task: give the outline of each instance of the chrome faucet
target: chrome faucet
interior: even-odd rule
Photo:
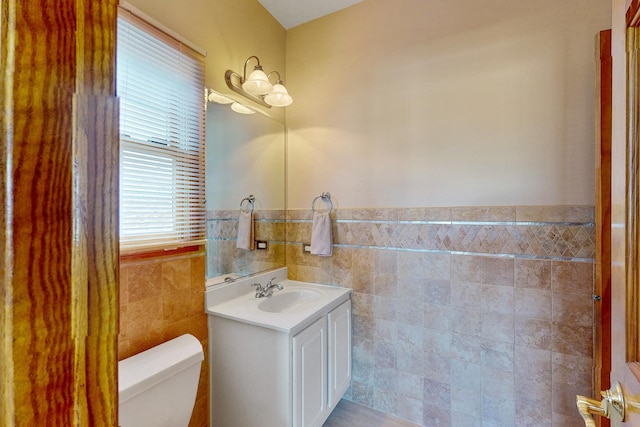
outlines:
[[[275,276],[268,281],[266,287],[265,285],[264,289],[260,283],[254,283],[250,286],[256,286],[255,298],[259,298],[268,297],[272,296],[274,287],[275,288],[282,291],[283,287],[282,284],[274,283],[273,282],[276,278]]]

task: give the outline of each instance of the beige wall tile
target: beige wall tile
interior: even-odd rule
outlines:
[[[162,265],[158,262],[150,262],[152,263],[134,265],[125,267],[122,275],[127,275],[128,292],[129,290],[128,302],[135,302],[159,295],[162,289]]]
[[[534,318],[544,320],[552,320],[552,294],[550,290],[531,288],[515,288],[515,312],[516,316],[521,317]]]
[[[449,356],[452,351],[452,337],[451,333],[430,329],[424,329],[423,334],[423,348],[425,352],[430,352],[445,356]]]
[[[506,343],[514,343],[514,333],[515,329],[514,320],[514,316],[510,314],[483,313],[482,317],[481,334],[484,339],[492,340],[497,342]]]
[[[578,384],[591,376],[583,372],[591,357],[592,342],[590,304],[593,263],[564,260],[517,258],[520,253],[529,256],[556,256],[566,250],[592,255],[592,244],[571,236],[581,227],[568,229],[561,225],[466,225],[394,223],[394,215],[401,221],[445,221],[449,218],[467,221],[515,221],[542,213],[547,218],[579,222],[587,209],[525,209],[496,209],[419,208],[338,210],[335,218],[356,218],[368,221],[392,221],[382,224],[360,223],[337,223],[342,243],[365,247],[336,247],[332,258],[322,260],[304,255],[292,245],[287,246],[287,260],[291,278],[337,284],[354,288],[354,385],[351,390],[353,401],[411,415],[414,399],[433,416],[433,408],[426,398],[407,391],[406,386],[422,379],[453,385],[452,372],[458,372],[450,396],[459,396],[444,407],[450,422],[476,423],[484,416],[483,425],[527,425],[534,419],[541,426],[552,425],[552,395],[560,381]],[[480,412],[460,413],[465,397],[462,379],[479,390]],[[563,405],[559,405],[554,416],[572,424],[576,415],[562,415]],[[482,412],[482,403],[497,410],[496,416]],[[477,372],[461,370],[461,363],[482,368]],[[407,251],[409,249],[459,251],[464,253]],[[423,425],[434,423],[435,417],[422,420]],[[508,256],[486,256],[489,251]],[[385,242],[385,249],[374,247],[381,242]],[[398,406],[400,396],[407,399]],[[398,381],[388,381],[394,374]],[[400,387],[402,375],[406,384]]]
[[[553,353],[552,360],[552,373],[553,381],[568,384],[590,387],[592,383],[593,358],[587,357],[557,353]]]
[[[508,286],[486,285],[482,285],[481,290],[482,291],[481,298],[481,308],[484,313],[507,314],[514,316],[515,299],[514,288]]]
[[[191,287],[191,260],[187,258],[181,258],[177,259],[171,259],[166,261],[161,264],[162,272],[162,279],[163,293],[167,293],[186,290]]]
[[[452,220],[457,221],[514,221],[516,218],[516,208],[509,206],[500,207],[499,205],[494,207],[455,207],[451,208],[451,212]]]
[[[593,283],[594,267],[593,263],[566,262],[564,261],[554,261],[552,264],[552,288],[554,292],[584,293],[588,294],[592,294],[593,290]]]
[[[477,283],[459,282],[455,281],[451,283],[451,303],[452,307],[457,307],[468,308],[477,310],[481,310],[482,289],[482,285]]]
[[[478,337],[482,335],[481,327],[482,323],[482,311],[468,308],[453,308],[451,321],[452,327],[452,332],[465,335],[477,336]]]
[[[528,347],[545,350],[550,350],[553,346],[552,322],[548,320],[544,320],[527,318],[517,318],[515,322],[515,343],[520,346]]]
[[[451,332],[451,327],[450,310],[447,306],[432,304],[425,304],[424,309],[424,326],[427,328],[445,332]]]
[[[553,320],[557,322],[588,327],[593,325],[594,317],[593,311],[594,311],[592,294],[564,293],[553,293]]]
[[[448,280],[430,279],[426,279],[424,283],[424,299],[425,303],[430,304],[443,306],[447,306],[451,304],[451,282]]]
[[[533,383],[544,386],[547,395],[551,395],[548,392],[551,386],[552,374],[552,352],[549,350],[532,348],[527,346],[516,345],[515,350],[515,381],[517,390],[523,390],[526,396],[526,389],[525,385]]]
[[[515,286],[521,288],[551,289],[551,279],[552,261],[542,260],[514,259],[515,279]]]
[[[459,281],[481,283],[482,279],[482,262],[483,258],[478,256],[452,255],[451,258],[451,279]]]
[[[554,322],[552,332],[552,348],[554,352],[573,355],[577,355],[587,357],[591,357],[593,350],[593,326],[577,326]]]
[[[518,206],[516,209],[516,217],[517,221],[546,222],[593,222],[595,215],[594,206]]]
[[[463,360],[468,362],[480,364],[482,360],[482,339],[481,337],[465,335],[463,334],[455,333],[451,335],[451,343],[450,347],[451,357],[455,359]]]
[[[444,221],[451,220],[451,208],[445,207],[437,208],[439,207],[427,208],[404,208],[399,210],[398,215],[398,219],[401,221]]]
[[[506,258],[496,258],[486,257],[482,259],[482,283],[505,286],[514,286],[514,260]]]

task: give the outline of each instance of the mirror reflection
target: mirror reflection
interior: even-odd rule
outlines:
[[[260,113],[248,115],[235,113],[228,105],[209,102],[207,107],[206,128],[206,198],[207,220],[207,278],[209,284],[222,282],[227,278],[234,278],[284,266],[285,239],[284,204],[285,131],[283,124]],[[253,221],[255,241],[261,243],[253,249],[239,249],[237,241],[241,202],[251,195],[255,197],[253,204]],[[246,202],[242,204],[244,212],[249,208]]]

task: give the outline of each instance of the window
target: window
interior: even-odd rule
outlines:
[[[117,68],[117,83],[120,107],[120,245],[123,252],[138,250],[176,247],[203,242],[205,235],[204,175],[204,63],[201,55],[128,12],[121,10],[118,21]]]

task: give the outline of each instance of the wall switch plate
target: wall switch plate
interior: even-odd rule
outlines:
[[[256,246],[257,250],[267,250],[268,248],[268,242],[266,241],[257,240],[256,242]]]
[[[303,253],[310,253],[311,251],[311,244],[309,243],[303,243]]]

